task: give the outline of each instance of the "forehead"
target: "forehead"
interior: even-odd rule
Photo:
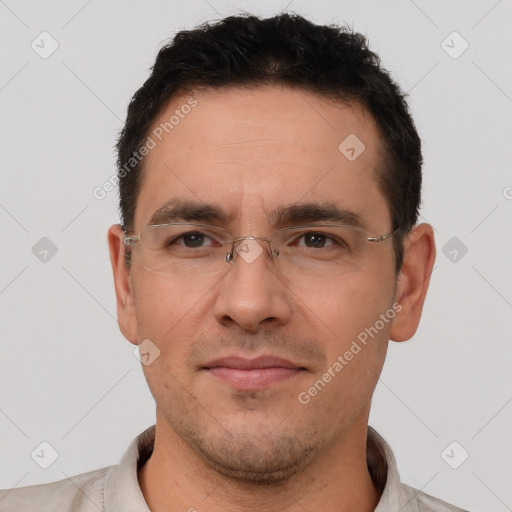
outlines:
[[[144,161],[144,177],[136,208],[135,225],[141,228],[166,203],[182,199],[219,206],[226,214],[225,218],[232,222],[255,224],[265,219],[265,213],[290,204],[311,203],[336,205],[359,216],[375,229],[387,229],[386,221],[389,217],[385,201],[376,184],[380,164],[379,131],[371,115],[357,103],[335,103],[303,90],[277,87],[238,88],[203,91],[175,96],[156,118],[149,133],[154,145]]]

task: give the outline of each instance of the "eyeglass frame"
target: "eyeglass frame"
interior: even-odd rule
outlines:
[[[226,255],[225,262],[229,263],[233,261],[235,249],[235,244],[243,240],[260,240],[268,242],[270,251],[269,255],[272,260],[279,255],[279,251],[274,251],[272,245],[272,238],[276,233],[289,230],[302,228],[306,229],[318,227],[342,227],[357,231],[361,231],[371,235],[370,231],[363,227],[340,224],[325,224],[301,225],[282,228],[275,230],[270,234],[270,238],[264,237],[257,237],[249,236],[234,238],[234,235],[228,229],[218,226],[191,223],[189,222],[172,222],[170,223],[145,225],[138,235],[126,235],[126,226],[121,225],[121,228],[125,233],[123,240],[123,245],[127,248],[142,242],[141,236],[144,230],[151,227],[165,226],[184,225],[194,226],[204,228],[211,228],[223,230],[233,237],[231,244],[231,249]],[[366,238],[366,242],[379,243],[394,236],[402,229],[398,228],[390,233],[378,236],[370,236]]]

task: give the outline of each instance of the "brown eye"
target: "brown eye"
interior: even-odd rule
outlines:
[[[328,238],[325,234],[321,233],[308,233],[304,235],[305,243],[308,247],[321,248],[325,246],[327,238]]]
[[[188,233],[179,237],[184,240],[183,241],[185,246],[188,247],[200,247],[204,241],[205,237],[204,233],[196,232],[194,233]]]

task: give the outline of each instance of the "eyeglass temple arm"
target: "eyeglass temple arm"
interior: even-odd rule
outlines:
[[[400,230],[400,228],[397,228],[397,229],[390,233],[385,235],[382,235],[378,237],[370,237],[367,239],[369,242],[373,242],[376,243],[381,242],[397,234]]]

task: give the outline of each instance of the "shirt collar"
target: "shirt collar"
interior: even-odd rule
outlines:
[[[138,481],[138,468],[147,460],[153,449],[155,434],[155,424],[145,430],[140,435],[133,439],[118,465],[112,466],[106,476],[104,491],[104,507],[105,512],[117,512],[121,510],[124,512],[151,512],[145,500]]]
[[[110,467],[105,479],[104,496],[105,512],[116,512],[120,510],[124,512],[151,512],[143,496],[138,480],[138,468],[144,464],[152,453],[155,436],[155,424],[144,431],[132,441],[118,465]],[[391,449],[387,443],[372,427],[368,427],[367,446],[367,462],[374,485],[379,489],[383,489],[380,500],[374,512],[386,512],[390,510],[410,510],[405,508],[410,502],[401,489],[399,474],[394,456]]]
[[[368,427],[367,455],[367,459],[369,470],[375,485],[379,489],[379,482],[375,480],[374,473],[385,475],[385,480],[381,479],[381,485],[384,484],[383,490],[380,499],[374,512],[388,512],[391,510],[398,512],[415,512],[419,510],[415,501],[411,501],[411,496],[405,493],[401,484],[397,466],[395,458],[390,446],[378,432],[371,427]],[[373,467],[371,462],[372,456],[375,460]]]

